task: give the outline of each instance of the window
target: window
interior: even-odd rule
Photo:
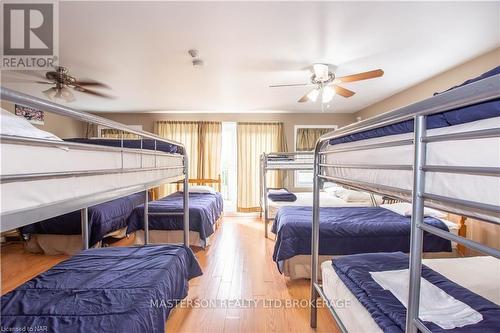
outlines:
[[[237,124],[234,122],[222,122],[222,131],[221,164],[221,178],[222,182],[221,189],[224,201],[224,211],[236,211],[237,185]]]
[[[296,152],[302,152],[300,151],[309,152],[314,151],[315,144],[318,138],[322,135],[337,129],[337,125],[296,125],[294,129],[294,147]],[[295,170],[294,185],[297,188],[309,188],[313,186],[313,170]],[[306,158],[308,155],[299,155],[298,158]]]

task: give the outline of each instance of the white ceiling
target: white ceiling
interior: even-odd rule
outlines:
[[[317,3],[293,2],[215,3],[123,2],[61,2],[59,7],[60,19],[60,61],[77,77],[99,80],[111,86],[115,99],[109,100],[75,93],[77,100],[70,105],[84,110],[124,112],[141,111],[258,112],[272,111],[307,112],[321,111],[319,104],[295,103],[308,89],[303,87],[269,88],[269,84],[308,82],[310,74],[304,67],[314,62],[325,62],[337,65],[337,76],[379,68],[386,72],[383,78],[344,85],[358,94],[348,99],[335,95],[329,112],[354,112],[497,47],[500,41],[500,3],[456,2],[425,2],[419,3],[391,2],[349,3],[345,2]],[[44,85],[3,81],[6,86],[40,96]],[[193,68],[186,50],[191,48],[198,48],[206,66],[200,69]]]

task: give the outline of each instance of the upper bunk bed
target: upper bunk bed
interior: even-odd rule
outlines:
[[[500,250],[440,229],[424,223],[424,207],[430,207],[450,213],[474,218],[485,223],[500,225],[500,66],[478,77],[420,102],[350,125],[321,137],[316,143],[314,173],[314,198],[311,246],[312,250],[311,275],[311,327],[316,327],[317,315],[316,300],[320,295],[326,302],[341,331],[347,331],[333,304],[329,303],[323,284],[318,283],[320,210],[319,203],[319,192],[323,182],[333,182],[351,188],[391,197],[412,203],[410,256],[383,254],[364,254],[348,256],[333,261],[333,266],[343,264],[346,271],[354,272],[359,262],[380,256],[380,263],[388,263],[386,267],[397,267],[389,265],[396,259],[401,261],[400,267],[409,267],[409,282],[406,288],[407,303],[403,306],[403,320],[398,321],[403,332],[432,332],[436,326],[419,317],[421,275],[432,274],[422,264],[422,249],[424,233],[438,236],[495,258],[500,258]],[[462,263],[464,258],[452,259]]]
[[[7,112],[2,114],[2,131],[1,135],[2,165],[0,190],[2,194],[2,202],[0,231],[6,231],[106,202],[114,199],[150,189],[159,185],[184,180],[187,187],[187,157],[182,144],[94,115],[73,109],[1,87],[1,98],[14,103],[42,110],[88,123],[99,125],[137,135],[141,139],[133,140],[111,140],[92,139],[87,142],[64,141],[52,134],[24,126],[18,122],[19,118]]]

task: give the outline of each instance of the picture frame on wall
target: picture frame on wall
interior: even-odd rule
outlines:
[[[15,104],[15,115],[20,116],[21,116],[27,119],[30,123],[38,125],[44,125],[44,111],[21,105]]]

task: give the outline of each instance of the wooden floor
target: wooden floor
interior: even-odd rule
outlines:
[[[309,327],[309,309],[306,305],[309,295],[309,282],[305,280],[291,281],[280,275],[272,258],[274,240],[264,239],[263,225],[258,218],[233,217],[225,217],[213,240],[212,245],[206,250],[195,251],[203,271],[204,275],[190,281],[190,289],[186,304],[201,304],[203,307],[187,306],[175,309],[167,322],[167,332],[174,332],[337,332],[336,326],[327,309],[323,308],[318,311],[318,327],[315,331]],[[19,243],[2,247],[1,261],[2,284],[1,289],[3,294],[62,260],[64,256],[45,256],[25,253]],[[234,305],[240,300],[257,300],[258,307],[230,308],[219,306],[228,300]],[[125,245],[131,240],[125,240],[114,245]],[[280,303],[284,305],[275,307],[270,305]],[[219,299],[218,306],[206,306],[214,304]],[[288,305],[295,303],[292,307],[286,306],[288,301]]]

